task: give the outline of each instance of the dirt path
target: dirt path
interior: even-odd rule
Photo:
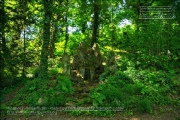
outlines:
[[[1,120],[180,120],[180,110],[175,110],[177,111],[171,111],[162,113],[155,116],[156,115],[144,114],[138,114],[131,116],[127,116],[121,115],[121,113],[120,112],[115,114],[114,116],[110,117],[103,117],[87,116],[71,116],[71,115],[60,112],[58,112],[58,113],[54,115],[52,114],[53,115],[48,115],[40,116],[36,115],[27,117],[27,118],[23,116],[9,116]]]

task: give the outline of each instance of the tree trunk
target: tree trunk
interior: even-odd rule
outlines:
[[[5,21],[5,17],[4,4],[4,0],[1,1],[1,5],[0,16],[1,16],[0,19],[1,23],[0,27],[1,25],[0,30],[1,30],[0,33],[1,31],[0,41],[2,41],[1,46],[2,46],[1,50],[2,48],[2,52],[0,54],[1,63],[0,66],[0,74],[2,80],[4,75],[3,72],[4,74],[5,63],[6,59],[4,58],[6,57],[5,54],[7,54],[7,50],[5,37],[5,33],[4,28],[5,30],[5,23],[4,25]]]
[[[99,14],[98,1],[99,0],[94,0],[94,17],[93,30],[92,36],[91,47],[95,44],[94,43],[98,42],[97,41],[98,30],[99,22],[98,20],[99,16],[98,18]]]
[[[87,21],[83,21],[82,26],[82,30],[81,30],[83,34],[85,34],[86,26]]]
[[[25,64],[26,58],[26,52],[25,54],[26,50],[26,32],[24,27],[24,34],[23,35],[24,39],[23,37],[24,41],[24,45],[23,48],[24,46],[23,51],[23,61],[22,68],[23,66],[22,71],[22,76],[25,76],[25,66],[26,62]]]
[[[66,6],[67,8],[66,15],[65,19],[66,27],[65,39],[65,43],[64,54],[66,53],[67,44],[69,39],[68,28],[68,2],[70,1],[66,0]]]
[[[55,31],[56,27],[55,29],[55,25],[53,25],[52,30],[52,38],[50,40],[50,49],[49,53],[50,51],[49,56],[51,58],[55,57],[53,56],[55,44],[55,36],[56,38],[55,33],[56,35]]]
[[[45,11],[44,18],[43,34],[43,43],[41,53],[40,64],[39,69],[39,73],[38,77],[41,79],[47,79],[48,75],[47,76],[48,68],[48,60],[49,50],[50,34],[50,24],[52,12],[51,9],[52,1],[50,0],[45,0],[43,1],[44,9],[44,13]]]
[[[89,68],[85,68],[85,71],[83,77],[84,75],[84,80],[86,80],[90,79],[91,74],[90,73],[90,69]],[[82,25],[82,33],[85,34],[86,26],[86,21],[84,21]]]
[[[97,41],[98,29],[99,23],[98,19],[99,15],[98,0],[94,0],[94,16],[93,20],[94,18],[93,25],[93,30],[91,44],[91,49],[93,47],[94,43],[98,42]],[[91,75],[92,73],[90,69],[89,68],[85,68],[85,72],[84,77],[85,80],[90,79],[92,80],[94,78],[90,77],[93,75]]]
[[[1,17],[2,15],[1,20],[1,33],[2,35],[0,39],[2,40],[2,49],[3,53],[6,53],[7,47],[6,46],[5,33],[4,28],[5,30],[5,17],[4,4],[4,0],[1,1],[2,5],[2,10],[0,11],[1,13]]]
[[[52,34],[52,38],[50,40],[50,55],[49,53],[50,57],[50,58],[54,58],[55,44],[57,42],[57,38],[58,32],[62,32],[60,31],[58,31],[58,20],[59,22],[61,17],[62,19],[62,16],[61,16],[59,11],[55,13],[55,17],[56,16],[58,17],[53,19],[52,17],[53,21],[52,19],[53,23],[52,21],[53,25],[52,23],[52,32],[51,30]],[[62,2],[64,1],[61,0],[57,3],[61,6],[58,7],[62,7]]]

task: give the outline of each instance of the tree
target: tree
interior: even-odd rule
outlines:
[[[40,60],[39,73],[38,77],[41,79],[47,79],[48,75],[47,73],[48,71],[48,60],[49,50],[50,34],[50,25],[52,14],[52,8],[51,10],[52,5],[52,1],[50,0],[45,0],[43,1],[44,11],[44,16],[43,23],[44,21],[43,32],[43,41],[41,53]]]
[[[0,16],[0,22],[1,20],[0,27],[0,38],[1,44],[0,42],[1,46],[0,44],[1,48],[2,53],[1,51],[0,53],[0,57],[1,61],[0,68],[0,75],[2,80],[4,77],[4,71],[6,58],[5,60],[5,54],[7,54],[7,50],[5,36],[5,17],[4,4],[4,0],[2,0],[0,3],[1,3]]]
[[[67,8],[66,12],[65,21],[66,26],[65,37],[65,42],[64,55],[66,52],[66,50],[69,38],[68,29],[68,6],[69,2],[70,1],[66,0],[66,10]]]
[[[91,48],[94,44],[95,42],[96,44],[97,40],[98,31],[99,23],[99,4],[98,0],[94,0],[94,9],[93,7],[94,11],[93,24],[93,30],[92,35]]]
[[[57,24],[60,22],[61,24],[62,22],[60,19],[64,16],[61,16],[62,9],[61,11],[60,7],[61,9],[63,5],[62,6],[63,1],[61,0],[59,0],[57,3],[57,7],[55,4],[56,1],[53,2],[53,10],[54,10],[52,18],[52,25],[51,32],[52,36],[50,42],[50,58],[54,58],[55,56],[54,57],[55,47],[55,43],[57,42],[58,38],[59,35],[61,31],[58,30],[58,27],[61,25]]]

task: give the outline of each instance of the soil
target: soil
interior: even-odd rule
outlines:
[[[110,117],[104,117],[88,116],[71,116],[71,115],[60,112],[54,115],[50,115],[38,116],[39,115],[30,116],[26,118],[27,117],[17,116],[9,116],[1,120],[180,120],[180,110],[176,110],[178,111],[165,112],[157,115],[143,114],[138,113],[134,115],[130,116],[126,116],[121,114],[122,113],[116,113],[114,116]]]

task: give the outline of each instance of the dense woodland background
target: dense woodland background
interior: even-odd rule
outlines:
[[[1,50],[0,54],[1,62],[1,68],[0,72],[1,78],[1,110],[7,110],[8,107],[27,106],[43,106],[47,107],[72,106],[115,107],[121,107],[128,115],[132,115],[134,111],[145,112],[155,114],[159,113],[160,106],[172,106],[177,110],[180,106],[180,12],[180,0],[0,0],[0,19],[1,25],[0,29]],[[174,17],[171,19],[139,19],[140,11],[140,6],[172,6]],[[86,114],[91,115],[106,115],[113,114],[115,111],[106,110],[105,112],[99,111],[93,111],[89,112],[85,111],[74,110],[69,113],[76,115]],[[4,116],[8,113],[4,112]]]

